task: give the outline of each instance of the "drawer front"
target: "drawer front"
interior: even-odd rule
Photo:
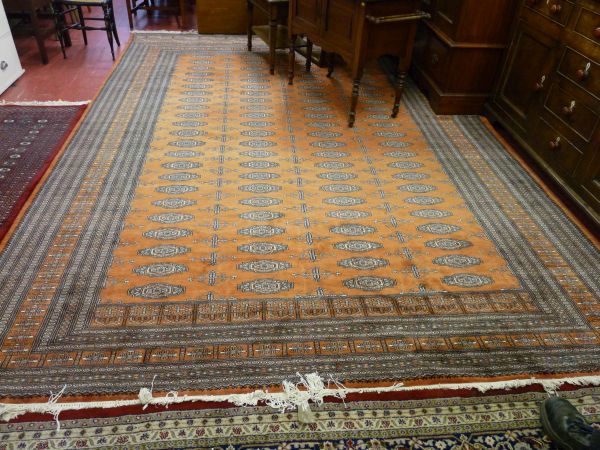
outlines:
[[[534,134],[534,148],[536,152],[556,173],[564,177],[570,177],[576,169],[582,157],[582,153],[560,133],[555,130],[542,116],[539,120],[537,128]]]
[[[595,61],[581,53],[569,47],[565,48],[558,70],[560,73],[574,82],[589,93],[597,98],[600,98],[600,65]]]
[[[442,90],[445,88],[447,79],[446,76],[450,56],[448,47],[432,33],[429,34],[420,58],[421,63],[427,73],[436,83]]]
[[[564,27],[567,23],[574,9],[574,5],[568,1],[562,0],[525,0],[524,6],[541,14]]]
[[[554,84],[551,88],[545,103],[545,107],[566,124],[580,137],[589,142],[597,125],[599,119],[597,113],[586,105],[587,101],[578,95],[566,91]]]
[[[23,71],[10,33],[7,33],[0,37],[0,93],[10,86],[21,74]]]
[[[579,35],[588,39],[596,43],[600,44],[600,14],[583,7],[580,10],[574,26],[573,31]]]
[[[296,33],[295,27],[296,25],[305,32],[314,35],[312,37],[319,34],[320,19],[322,15],[321,6],[319,0],[295,0],[290,3],[290,22],[291,32]]]
[[[322,28],[321,32],[323,36],[339,45],[348,51],[351,51],[353,43],[354,28],[355,26],[354,20],[355,11],[354,4],[343,0],[328,0],[326,3],[326,8],[322,17]]]
[[[542,103],[550,84],[550,80],[556,69],[556,55],[555,48],[559,45],[557,41],[533,28],[528,23],[520,22],[516,30],[496,93],[494,101],[507,113],[521,135],[530,133],[533,121],[539,114],[538,106]]]

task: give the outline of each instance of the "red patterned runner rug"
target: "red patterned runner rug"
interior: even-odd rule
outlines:
[[[85,105],[36,106],[0,105],[0,136],[2,136],[0,144],[0,239],[4,236],[30,194],[60,149],[85,109]]]
[[[60,391],[66,400],[87,402],[128,398],[149,402],[153,393],[212,393],[226,396],[296,380],[296,374],[322,373],[353,387],[390,386],[399,381],[420,384],[500,381],[505,387],[528,377],[574,379],[596,385],[599,369],[600,252],[596,242],[588,239],[515,161],[477,117],[435,117],[418,91],[409,85],[399,118],[388,117],[392,93],[383,74],[371,72],[364,77],[356,127],[344,127],[350,83],[342,70],[329,80],[319,69],[299,75],[294,86],[288,86],[284,71],[271,77],[265,69],[265,53],[246,51],[243,39],[179,34],[138,34],[34,198],[0,252],[0,394],[5,402],[28,402]]]
[[[156,407],[77,411],[62,414],[58,431],[54,421],[47,416],[29,414],[8,424],[0,424],[0,449],[27,448],[134,448],[157,449],[161,448],[294,450],[298,449],[327,450],[402,450],[406,449],[435,450],[461,449],[466,450],[547,450],[554,448],[541,429],[539,415],[539,405],[548,395],[544,392],[524,392],[517,390],[510,393],[499,391],[482,395],[467,391],[458,391],[454,393],[428,392],[367,397],[350,397],[343,403],[327,403],[314,408],[315,422],[299,423],[295,413],[285,412],[262,406],[239,408],[226,403],[211,403],[187,405],[172,405],[168,409]],[[579,389],[560,392],[561,396],[573,403],[591,424],[600,422],[599,394],[597,389]]]

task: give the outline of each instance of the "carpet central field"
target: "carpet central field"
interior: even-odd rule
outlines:
[[[99,95],[79,129],[10,236],[0,256],[0,336],[2,340],[0,395],[39,395],[67,384],[69,394],[136,392],[156,376],[159,389],[223,389],[279,383],[294,374],[318,371],[349,381],[380,381],[413,378],[495,377],[544,373],[580,373],[600,370],[598,248],[580,232],[490,134],[478,117],[435,117],[417,91],[409,88],[400,117],[390,119],[392,90],[383,74],[371,73],[365,77],[355,129],[344,126],[350,85],[343,71],[330,80],[317,68],[288,87],[285,74],[269,76],[263,53],[247,52],[239,38],[216,39],[191,35],[138,35]]]

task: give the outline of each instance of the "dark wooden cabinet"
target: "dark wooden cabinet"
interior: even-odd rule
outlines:
[[[508,45],[510,25],[517,6],[517,0],[422,0],[422,8],[431,14],[431,18],[420,25],[416,38],[412,74],[421,88],[427,95],[434,111],[439,114],[475,114],[483,112],[483,105],[490,95],[500,64],[503,52]]]
[[[537,102],[549,79],[549,75],[554,65],[554,49],[558,42],[525,23],[519,23],[512,45],[510,56],[506,63],[500,89],[495,101],[501,103],[504,109],[510,112],[510,118],[522,134],[527,133],[527,129],[531,124],[530,115],[535,113],[533,104]]]
[[[511,44],[505,57],[500,76],[486,110],[491,119],[499,122],[539,165],[596,223],[600,223],[600,0],[523,0],[516,16],[513,29]]]

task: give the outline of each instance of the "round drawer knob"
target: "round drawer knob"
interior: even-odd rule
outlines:
[[[550,148],[555,150],[559,148],[561,140],[560,137],[556,137],[555,139],[550,141],[549,144]]]
[[[579,80],[582,81],[586,80],[588,77],[590,72],[591,64],[592,63],[588,62],[585,67],[586,68],[577,70],[576,75]]]
[[[564,106],[562,110],[564,115],[569,117],[573,114],[576,103],[573,99],[568,106]]]
[[[8,68],[8,63],[4,60],[0,62],[0,70],[4,71],[5,70]]]
[[[553,4],[550,8],[550,12],[554,15],[560,14],[560,13],[562,10],[562,6],[559,4]]]
[[[535,91],[541,91],[544,87],[544,83],[546,78],[544,74],[539,80],[535,83],[534,88]]]
[[[594,37],[600,39],[600,27],[598,27],[594,29],[592,33]]]

